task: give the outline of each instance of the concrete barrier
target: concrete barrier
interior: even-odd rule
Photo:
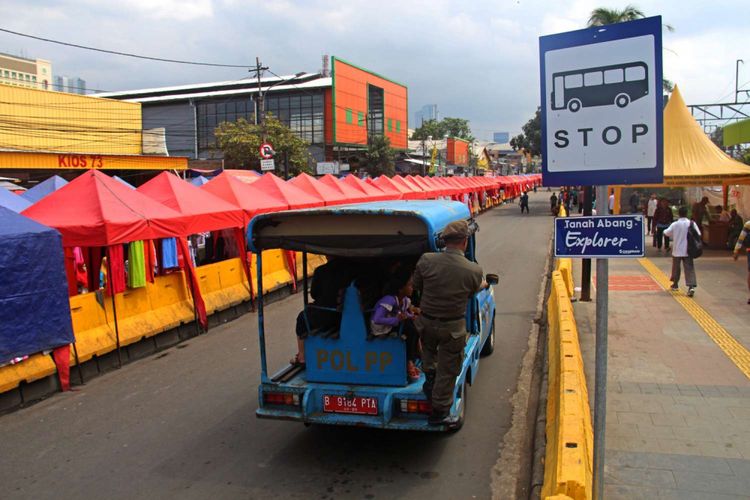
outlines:
[[[586,382],[577,329],[567,285],[560,271],[553,271],[550,294],[547,307],[548,313],[548,388],[545,466],[544,482],[541,497],[547,499],[562,495],[578,500],[592,498],[593,435]]]
[[[168,275],[156,277],[154,283],[116,295],[115,299],[121,347],[127,346],[177,328],[194,320],[193,302],[183,272],[176,272]],[[69,301],[79,363],[83,364],[95,358],[104,356],[116,349],[116,338],[111,297],[93,292],[71,297]],[[250,290],[240,257],[195,268],[200,287],[209,316],[250,301]],[[38,353],[17,364],[0,367],[0,394],[16,389],[23,383],[30,383],[57,373],[51,356]],[[293,279],[282,251],[278,250],[263,251],[263,284],[266,295],[291,284]],[[324,256],[308,255],[308,276],[312,276],[316,268],[326,262]],[[296,271],[298,280],[302,279],[302,256],[298,252]],[[75,350],[71,349],[70,362],[72,367],[76,365]],[[256,270],[253,264],[251,271],[253,291],[256,278]],[[18,405],[23,400],[18,398]]]
[[[562,276],[569,298],[572,298],[574,295],[574,283],[572,271],[572,258],[558,258],[556,264],[556,270],[560,272]]]

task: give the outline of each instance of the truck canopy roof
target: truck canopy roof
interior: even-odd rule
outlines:
[[[369,257],[411,255],[438,250],[437,239],[445,227],[453,221],[469,219],[470,213],[467,206],[461,202],[447,201],[404,200],[398,201],[377,202],[263,214],[254,218],[248,228],[248,245],[253,252],[275,248],[346,257]]]

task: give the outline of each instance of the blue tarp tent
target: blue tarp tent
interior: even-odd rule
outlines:
[[[132,189],[135,189],[135,187],[120,177],[116,175],[112,177],[121,183],[126,186]]]
[[[38,184],[21,195],[25,199],[31,203],[35,203],[68,183],[66,180],[59,176],[55,175]]]
[[[200,176],[192,178],[189,182],[194,185],[199,187],[209,182],[209,179],[201,175]]]
[[[0,188],[0,207],[4,207],[18,213],[22,211],[31,206],[31,203],[20,196],[11,192],[4,188]]]
[[[0,206],[0,239],[3,243],[3,249],[0,253],[0,365],[14,358],[47,350],[74,342],[61,235],[58,231],[42,225]]]

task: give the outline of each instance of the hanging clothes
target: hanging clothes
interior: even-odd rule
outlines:
[[[113,245],[108,247],[109,260],[108,265],[111,270],[111,277],[109,271],[107,274],[107,278],[110,286],[107,287],[107,292],[110,296],[113,293],[123,293],[126,289],[125,270],[123,246],[118,244],[119,245]]]
[[[184,269],[190,292],[193,298],[194,307],[198,322],[205,332],[208,330],[207,314],[205,304],[200,289],[199,282],[190,258],[188,246],[186,239],[180,237],[179,244],[179,252],[181,259],[184,264]]]
[[[74,296],[78,294],[78,290],[76,276],[75,256],[71,247],[64,247],[64,257],[66,277],[67,277],[68,291],[69,296]]]
[[[178,259],[177,254],[177,243],[175,238],[167,238],[162,240],[162,269],[169,269],[179,267]]]
[[[129,243],[128,256],[128,286],[131,288],[138,288],[146,286],[146,272],[144,250],[144,245],[143,241],[137,241]]]
[[[87,269],[83,253],[81,247],[74,247],[73,250],[76,278],[78,289],[81,293],[86,293],[89,287],[88,282]]]

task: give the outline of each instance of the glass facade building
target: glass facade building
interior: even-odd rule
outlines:
[[[272,115],[288,126],[298,136],[312,145],[324,145],[324,99],[323,92],[315,92],[286,92],[278,94],[270,93],[265,96],[265,104],[266,116]],[[198,149],[200,154],[207,153],[215,148],[215,137],[214,130],[221,122],[234,122],[241,118],[251,123],[255,123],[255,101],[250,95],[210,101],[200,101],[196,103]]]

